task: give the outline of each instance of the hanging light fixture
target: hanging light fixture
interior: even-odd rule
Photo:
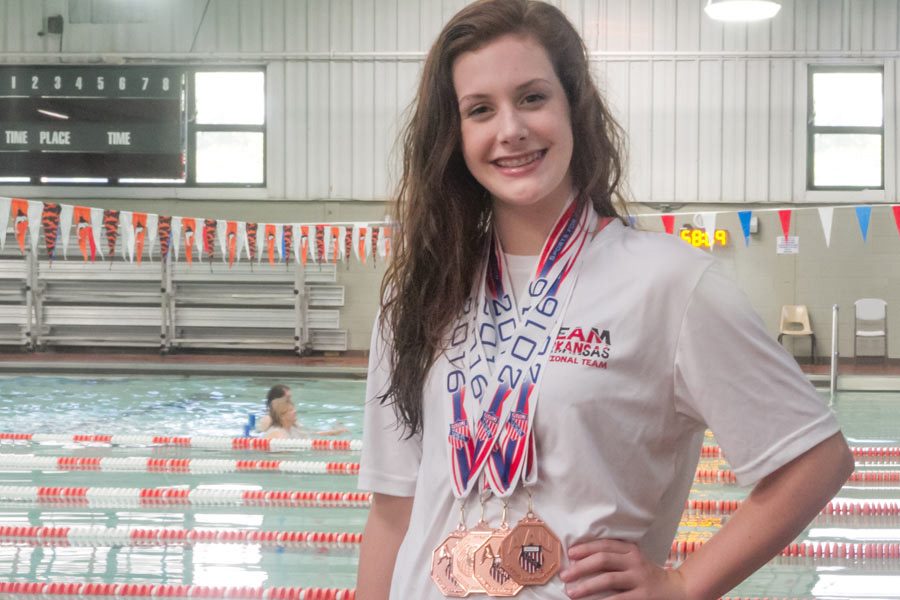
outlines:
[[[780,2],[773,0],[708,0],[705,11],[710,18],[721,21],[738,22],[746,22],[763,20],[773,18],[779,11],[781,7]]]

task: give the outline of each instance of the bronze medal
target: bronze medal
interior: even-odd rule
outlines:
[[[474,572],[475,578],[483,587],[488,595],[494,597],[513,597],[524,587],[511,577],[502,564],[500,549],[502,543],[511,531],[504,524],[501,528],[493,532],[483,544],[476,550]]]
[[[562,543],[545,523],[530,511],[501,542],[500,547],[501,564],[514,580],[523,585],[544,585],[559,572],[562,560]]]
[[[444,596],[449,597],[464,597],[470,594],[470,590],[461,584],[453,575],[454,556],[453,551],[466,534],[465,529],[459,529],[450,533],[448,537],[434,550],[432,562],[431,577]]]
[[[476,526],[469,530],[462,539],[458,542],[453,550],[452,574],[456,581],[470,593],[485,593],[484,589],[475,577],[474,571],[475,563],[475,554],[478,549],[491,535],[493,531],[484,521],[480,521]]]

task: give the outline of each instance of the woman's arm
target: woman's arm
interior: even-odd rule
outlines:
[[[826,503],[839,491],[854,469],[854,459],[842,435],[838,433],[822,442],[791,462],[763,479],[756,485],[747,499],[716,535],[697,552],[691,555],[678,569],[685,582],[689,598],[716,598],[728,591],[784,549],[815,517]]]
[[[398,549],[407,531],[413,501],[413,497],[403,497],[374,493],[361,544],[357,582],[357,600],[388,600],[391,581]]]
[[[667,571],[645,559],[636,545],[616,540],[597,540],[569,548],[570,565],[560,574],[570,598],[580,598],[600,592],[619,591],[624,593],[609,598],[656,598],[668,600],[704,600],[718,598],[762,566],[791,542],[839,490],[854,469],[853,457],[842,435],[837,433],[760,481],[738,510],[714,536],[676,570]]]

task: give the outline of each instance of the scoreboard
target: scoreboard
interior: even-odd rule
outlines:
[[[187,79],[184,68],[169,66],[85,66],[51,65],[31,66],[0,66],[0,177],[60,177],[180,179],[184,177],[184,158],[186,151],[186,128],[185,89]]]

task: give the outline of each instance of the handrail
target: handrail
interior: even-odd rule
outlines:
[[[839,363],[838,326],[839,305],[834,304],[832,310],[832,333],[831,356],[830,379],[830,403],[834,402],[834,397],[836,393]]]

